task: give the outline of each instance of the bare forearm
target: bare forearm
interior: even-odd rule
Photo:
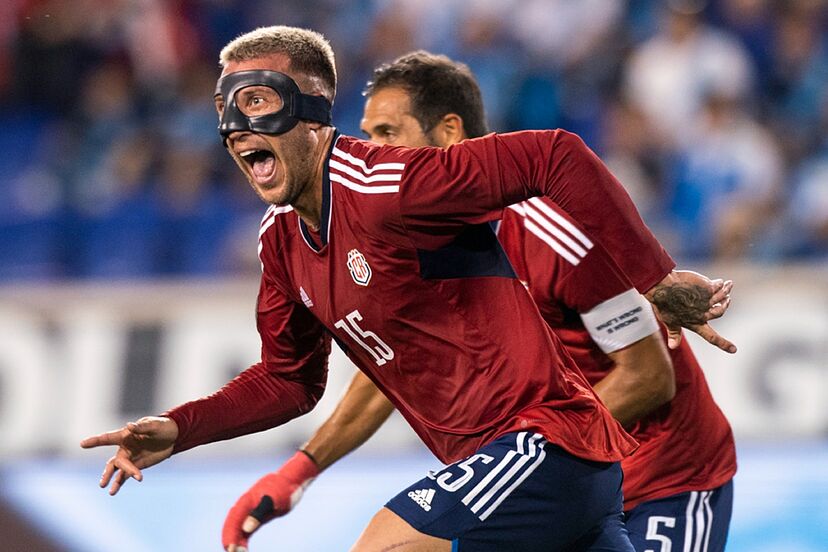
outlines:
[[[302,448],[312,456],[322,471],[364,443],[387,419],[395,408],[371,381],[360,372],[356,373],[348,389],[333,413]]]
[[[675,383],[672,365],[660,333],[655,333],[623,350],[609,354],[616,364],[615,368],[603,379],[594,386],[595,391],[615,418],[624,426],[628,427],[660,406],[672,399],[675,393]]]

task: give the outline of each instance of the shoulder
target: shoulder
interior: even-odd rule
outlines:
[[[258,255],[263,271],[265,267],[265,255],[274,251],[274,244],[279,243],[283,244],[285,240],[281,240],[276,237],[278,233],[284,234],[288,227],[287,224],[289,217],[294,216],[292,206],[281,206],[271,205],[267,209],[261,221],[258,236]]]
[[[392,166],[386,168],[402,169],[417,148],[382,145],[350,136],[340,135],[332,147],[331,160],[345,160],[353,164],[369,168],[374,168],[379,164],[399,164],[404,166]]]
[[[259,240],[261,241],[263,237],[272,226],[278,221],[285,220],[286,216],[293,211],[293,207],[289,205],[287,206],[270,205],[267,209],[260,223],[259,236]]]
[[[408,148],[382,146],[347,136],[339,136],[332,148],[328,164],[329,176],[332,186],[339,185],[353,192],[375,196],[379,194],[393,194],[398,193],[412,150]]]
[[[513,232],[523,232],[526,238],[536,240],[541,251],[566,261],[569,265],[578,266],[593,248],[594,244],[583,227],[572,217],[551,201],[544,197],[536,197],[508,207],[504,215],[504,219],[515,221],[513,225],[508,227]]]

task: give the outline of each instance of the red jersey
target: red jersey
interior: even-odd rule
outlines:
[[[318,400],[324,385],[330,334],[353,361],[386,394],[434,454],[446,464],[463,458],[503,433],[520,430],[534,431],[578,457],[599,461],[618,461],[637,446],[606,410],[543,319],[509,263],[488,222],[502,218],[504,207],[543,194],[575,218],[586,218],[584,210],[613,223],[609,232],[593,234],[596,242],[619,230],[641,260],[661,258],[667,255],[644,226],[624,190],[580,139],[563,131],[528,131],[469,140],[448,149],[383,147],[347,136],[336,136],[324,168],[322,214],[319,234],[311,232],[291,207],[270,207],[262,223],[259,248],[263,271],[257,311],[258,328],[262,338],[262,360],[212,396],[180,406],[168,413],[180,426],[176,450],[273,426],[307,411]]]
[[[562,341],[571,356],[592,385],[603,379],[615,367],[607,353],[624,347],[651,333],[655,326],[643,326],[643,317],[624,316],[638,307],[624,302],[631,292],[640,297],[633,287],[645,293],[674,267],[667,258],[657,259],[648,266],[641,265],[639,256],[584,243],[579,237],[589,233],[580,219],[573,218],[545,198],[535,198],[508,209],[499,227],[498,235],[518,275],[528,287],[545,320]],[[713,399],[699,365],[685,339],[678,349],[671,351],[676,383],[676,394],[673,400],[636,423],[630,432],[641,445],[634,454],[623,461],[625,510],[630,510],[642,502],[690,491],[714,489],[730,480],[736,471],[735,448],[730,426]],[[617,263],[623,268],[624,278],[617,278],[617,272],[605,267]],[[643,299],[641,307],[651,310]]]

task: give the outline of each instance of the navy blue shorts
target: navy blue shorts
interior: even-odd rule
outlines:
[[[722,552],[725,548],[731,516],[733,500],[733,483],[730,481],[720,487],[709,491],[693,491],[643,503],[626,513],[626,524],[635,550],[657,552]]]
[[[420,532],[453,541],[453,549],[461,552],[478,551],[500,551],[633,552],[623,521],[620,465],[582,460],[549,443],[539,434],[519,432],[501,436],[472,455],[422,479],[393,498],[386,506]]]

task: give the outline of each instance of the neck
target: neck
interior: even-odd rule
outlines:
[[[322,188],[324,169],[329,149],[334,136],[334,127],[325,127],[319,132],[323,132],[313,154],[316,159],[315,169],[309,187],[309,193],[301,195],[293,204],[294,209],[307,226],[317,232],[321,223],[322,197]]]

